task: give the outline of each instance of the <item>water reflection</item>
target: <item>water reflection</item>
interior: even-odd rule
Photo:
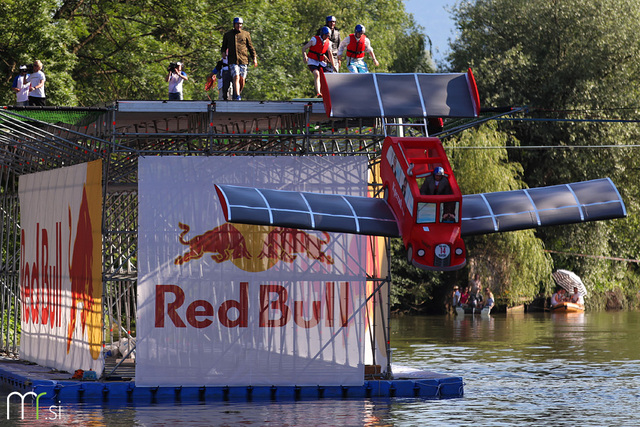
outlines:
[[[392,338],[394,362],[409,367],[462,376],[465,382],[465,396],[461,399],[439,400],[405,399],[380,399],[313,400],[294,402],[209,402],[202,404],[151,405],[143,406],[63,405],[63,423],[36,422],[33,413],[28,413],[24,422],[16,421],[20,414],[12,412],[12,425],[170,426],[249,425],[317,426],[328,425],[373,426],[459,425],[488,426],[506,425],[549,426],[570,426],[637,425],[637,414],[640,410],[640,313],[611,313],[552,314],[546,313],[528,314],[454,317],[406,317],[393,320]]]

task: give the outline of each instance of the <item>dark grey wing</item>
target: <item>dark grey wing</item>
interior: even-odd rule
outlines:
[[[470,71],[466,73],[413,74],[395,73],[391,74],[375,73],[331,73],[323,74],[323,99],[327,113],[331,117],[477,117],[480,110],[479,99],[473,75]]]
[[[517,230],[547,226],[626,217],[626,208],[615,185],[609,178],[595,180],[538,188],[463,196],[461,233],[463,237],[473,235]]]
[[[226,185],[215,185],[227,221],[233,223],[242,223],[285,227],[381,236],[398,237],[399,231],[396,219],[388,203],[383,199],[363,197],[263,189]]]

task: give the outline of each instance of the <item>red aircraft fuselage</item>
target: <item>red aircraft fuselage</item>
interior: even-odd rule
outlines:
[[[462,196],[448,160],[440,140],[436,138],[409,138],[387,137],[384,142],[381,158],[381,174],[386,198],[397,218],[400,231],[406,249],[409,262],[418,268],[445,271],[460,269],[466,264],[466,250],[461,235],[461,212]],[[434,185],[433,170],[438,167],[444,168],[444,176],[438,180],[438,186]]]

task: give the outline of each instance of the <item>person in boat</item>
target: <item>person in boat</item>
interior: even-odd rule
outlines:
[[[571,302],[576,304],[583,308],[584,308],[584,300],[582,296],[580,294],[578,288],[574,286],[573,290],[573,294],[571,296],[570,300]]]
[[[460,306],[464,308],[466,308],[468,305],[468,301],[470,293],[469,288],[468,286],[464,288],[463,292],[460,297]]]
[[[565,300],[565,290],[561,288],[551,296],[551,306],[554,307],[558,305],[563,303]]]
[[[482,306],[483,311],[485,309],[491,310],[495,304],[495,300],[494,296],[492,292],[488,287],[484,291],[484,302]]]
[[[468,307],[476,309],[481,309],[483,301],[482,290],[482,285],[478,283],[476,287],[472,288],[470,294],[468,301]]]
[[[453,307],[456,307],[460,305],[461,294],[457,285],[453,286],[452,301]]]

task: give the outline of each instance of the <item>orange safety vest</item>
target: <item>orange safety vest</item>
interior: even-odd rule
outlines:
[[[350,34],[350,38],[349,43],[347,47],[347,56],[354,58],[363,58],[365,55],[365,45],[366,35],[362,34],[360,39],[356,39],[355,34]]]
[[[327,39],[323,41],[321,36],[314,36],[316,40],[316,44],[309,48],[309,56],[319,61],[323,61],[326,52],[327,52],[330,45],[330,41],[327,37]]]

